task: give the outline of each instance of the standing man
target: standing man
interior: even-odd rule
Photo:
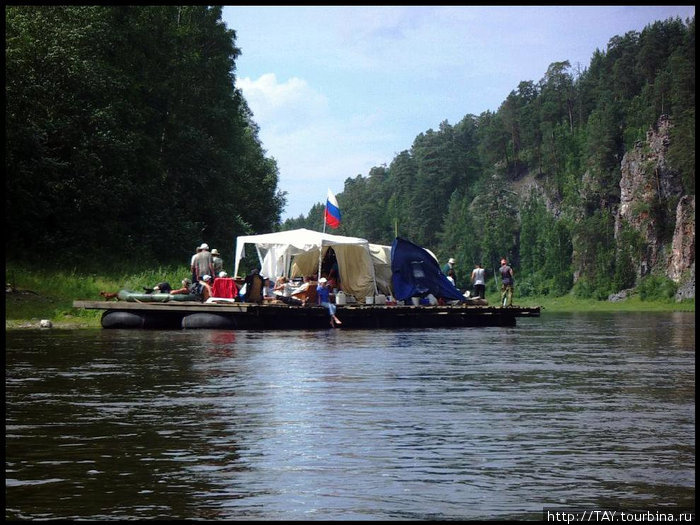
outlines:
[[[474,287],[475,294],[481,299],[485,299],[485,271],[480,263],[477,263],[471,274],[471,282],[473,283]]]
[[[457,286],[457,278],[456,273],[454,269],[454,265],[456,264],[456,260],[454,258],[450,258],[447,263],[443,266],[442,270],[443,274],[448,275],[449,270],[453,270],[451,275],[454,280],[455,286]]]
[[[208,244],[204,243],[199,247],[198,253],[194,257],[192,261],[192,273],[195,278],[192,282],[200,282],[204,275],[212,276],[214,272],[211,253],[210,254]]]
[[[508,264],[506,259],[502,257],[500,271],[502,280],[501,301],[501,305],[505,307],[512,307],[512,300],[514,285],[514,281],[513,270]]]
[[[196,284],[197,282],[198,284],[198,277],[196,273],[194,267],[195,259],[197,256],[201,251],[201,246],[197,246],[195,252],[196,253],[192,255],[191,260],[190,266],[192,275],[191,278],[191,282]]]
[[[214,272],[212,275],[215,279],[223,270],[223,261],[218,250],[215,248],[211,250],[212,262]]]

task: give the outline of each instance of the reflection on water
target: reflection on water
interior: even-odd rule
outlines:
[[[539,518],[544,507],[646,508],[695,507],[695,327],[693,314],[652,314],[545,315],[538,319],[520,319],[516,328],[473,328],[418,330],[272,332],[93,330],[71,331],[10,331],[6,336],[6,519],[132,519],[141,518],[297,520]]]

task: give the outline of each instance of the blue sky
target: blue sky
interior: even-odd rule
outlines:
[[[605,51],[610,38],[634,30],[639,31],[652,22],[678,16],[684,20],[695,15],[695,6],[319,6],[256,6],[224,6],[223,19],[229,29],[236,30],[236,45],[243,51],[236,63],[236,81],[253,112],[267,156],[276,159],[280,172],[279,188],[288,194],[283,219],[305,215],[315,203],[325,203],[327,191],[342,193],[347,177],[367,176],[373,166],[389,165],[397,154],[410,148],[417,134],[436,128],[445,120],[454,125],[466,115],[496,110],[521,81],[540,81],[551,63],[568,60],[574,68],[586,69],[596,48]]]

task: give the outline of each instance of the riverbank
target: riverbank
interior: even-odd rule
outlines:
[[[163,266],[145,271],[106,271],[102,273],[81,274],[74,270],[65,271],[48,269],[36,269],[7,264],[5,277],[6,287],[5,295],[6,329],[29,329],[38,328],[42,319],[50,320],[55,328],[73,329],[80,328],[100,328],[101,311],[78,309],[73,307],[73,300],[101,300],[100,291],[117,292],[122,289],[138,290],[165,281],[176,283],[189,276],[185,268],[176,266]]]
[[[100,300],[100,291],[114,292],[122,289],[140,290],[145,286],[152,286],[161,281],[177,283],[187,275],[179,267],[160,267],[150,271],[101,276],[95,274],[81,275],[77,273],[45,270],[34,271],[9,266],[6,270],[6,293],[5,297],[6,329],[39,329],[41,319],[49,319],[55,328],[69,329],[100,328],[101,311],[77,309],[72,306],[74,300]],[[542,306],[542,315],[552,312],[662,312],[674,311],[695,312],[695,301],[676,302],[671,299],[648,301],[643,300],[635,294],[625,300],[616,302],[577,298],[570,295],[559,297],[517,297],[517,287],[514,302],[517,306],[529,307]],[[497,291],[491,290],[486,297],[490,305],[497,305],[500,297]]]

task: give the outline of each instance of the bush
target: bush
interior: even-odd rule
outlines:
[[[518,294],[519,296],[524,297],[534,296],[537,295],[535,287],[529,279],[525,279],[520,281],[517,286]]]
[[[650,275],[642,279],[637,288],[641,301],[658,300],[665,300],[663,301],[673,300],[678,287],[678,285],[665,276]]]
[[[593,296],[593,287],[589,281],[585,279],[579,279],[573,287],[572,291],[574,296],[581,299],[591,299]]]

